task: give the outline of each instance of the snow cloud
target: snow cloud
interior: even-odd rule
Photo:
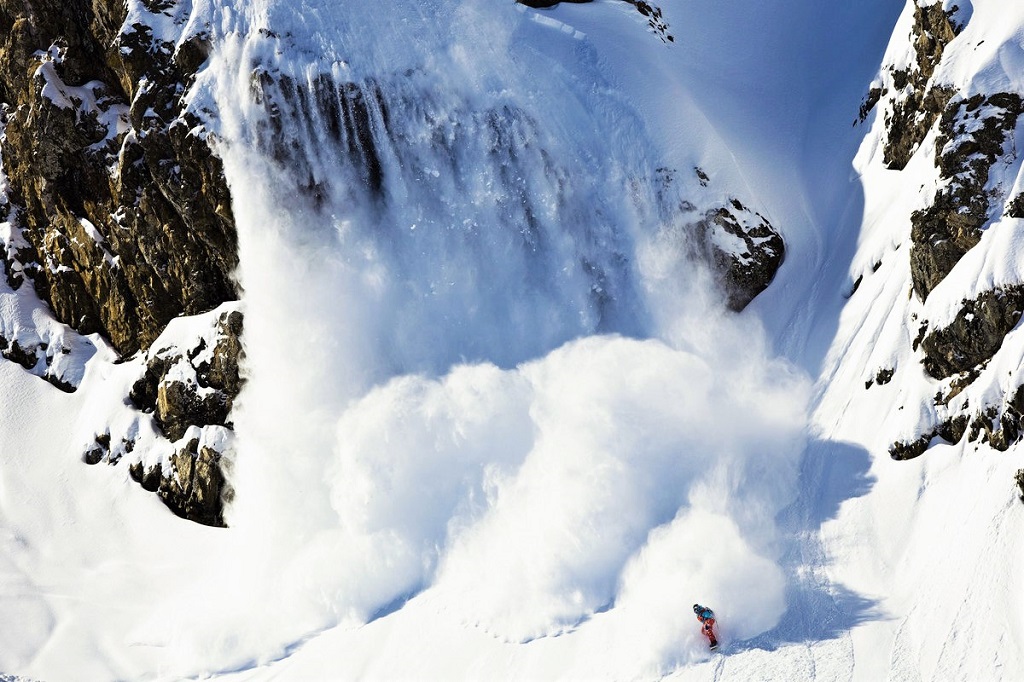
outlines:
[[[293,458],[317,456],[302,448],[265,467],[266,487],[288,492],[293,501],[266,508],[257,523],[240,516],[236,522],[263,538],[261,563],[273,567],[268,611],[284,623],[317,629],[339,622],[361,623],[426,589],[464,622],[510,642],[591,629],[638,642],[637,654],[652,671],[665,671],[703,651],[689,612],[693,601],[711,604],[727,624],[725,639],[750,637],[772,627],[785,610],[785,580],[776,563],[775,515],[792,500],[802,440],[807,383],[783,364],[758,358],[706,358],[656,341],[597,335],[570,343],[542,358],[505,371],[489,364],[459,366],[443,377],[399,376],[352,402],[333,425],[333,439],[319,454],[320,477],[288,464]]]
[[[418,50],[458,64],[451,74],[434,63],[393,83],[383,77],[359,101],[389,101],[387,117],[370,108],[365,118],[381,170],[380,187],[367,189],[363,170],[326,151],[321,121],[282,99],[278,112],[295,158],[283,165],[255,141],[267,115],[249,95],[253,59],[269,69],[265,48],[227,41],[216,65],[225,165],[234,196],[245,294],[248,383],[234,410],[238,450],[230,475],[237,494],[227,513],[235,567],[217,578],[222,603],[260,603],[259,614],[240,606],[224,609],[198,629],[182,607],[180,634],[193,660],[249,662],[255,654],[267,659],[320,628],[366,623],[427,594],[465,625],[509,642],[538,641],[562,634],[642,641],[640,665],[659,672],[698,654],[691,603],[707,603],[725,618],[742,613],[723,633],[726,639],[748,637],[771,627],[786,608],[774,518],[794,498],[797,460],[802,453],[808,381],[766,349],[758,322],[726,315],[697,266],[685,260],[686,246],[662,241],[653,170],[663,162],[638,139],[635,111],[594,87],[600,76],[580,53],[581,76],[561,72],[521,93],[499,56],[478,50],[476,68],[492,85],[460,79],[466,56],[489,29],[464,8],[438,38],[415,33],[410,55],[361,54],[355,71],[327,70],[342,81],[361,70],[403,73]],[[275,68],[316,99],[315,66],[278,64]],[[361,36],[336,10],[344,41],[329,43],[339,49]],[[515,39],[504,23],[489,46]]]
[[[767,563],[755,553],[772,545],[760,518],[791,500],[790,476],[800,445],[802,384],[784,372],[770,379],[789,385],[762,389],[758,398],[734,395],[734,377],[723,376],[703,359],[658,342],[595,336],[566,346],[519,371],[531,384],[530,407],[534,438],[523,462],[513,473],[493,477],[491,502],[476,521],[456,530],[447,541],[437,584],[449,590],[468,619],[504,638],[523,640],[552,634],[575,626],[596,612],[641,603],[652,584],[658,584],[665,603],[682,602],[709,601],[725,607],[730,601],[714,584],[736,582],[754,565]],[[782,581],[775,569],[775,579],[757,582],[768,589],[762,601],[766,615],[754,619],[762,626],[780,615]],[[758,399],[781,400],[789,402],[790,414],[781,416],[758,406]],[[773,475],[769,487],[759,478],[764,458],[790,475]],[[748,594],[736,596],[737,605],[759,610]],[[659,574],[669,579],[643,584]],[[680,612],[674,609],[669,618],[678,622]]]

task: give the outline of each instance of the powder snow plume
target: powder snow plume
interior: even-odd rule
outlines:
[[[502,642],[537,642],[568,635],[593,650],[593,665],[622,666],[599,642],[634,641],[635,658],[615,674],[663,674],[705,651],[687,615],[694,600],[711,602],[723,618],[743,613],[725,638],[748,638],[773,627],[787,607],[775,516],[794,500],[797,465],[803,448],[809,380],[770,351],[756,319],[726,315],[708,274],[692,261],[685,235],[666,227],[666,208],[682,202],[687,186],[665,183],[663,154],[649,140],[640,113],[615,94],[586,43],[568,33],[550,50],[535,49],[537,29],[516,6],[446,0],[393,2],[388,12],[370,12],[343,4],[265,1],[207,10],[216,50],[190,93],[195,108],[217,110],[216,136],[234,199],[246,320],[247,385],[233,412],[238,444],[228,472],[236,494],[226,511],[231,533],[185,593],[175,592],[132,637],[136,645],[165,651],[167,675],[234,670],[284,656],[311,634],[336,626],[355,627],[426,601],[471,629]]]

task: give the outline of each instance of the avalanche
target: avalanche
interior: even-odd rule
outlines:
[[[882,66],[906,62],[915,0],[738,2],[664,0],[660,10],[672,42],[630,3],[608,0],[535,9],[508,0],[394,0],[378,11],[321,0],[192,0],[161,13],[134,1],[128,18],[182,42],[203,34],[213,49],[185,96],[222,157],[238,228],[246,383],[233,408],[226,529],[187,524],[130,481],[127,464],[86,468],[81,453],[100,423],[141,423],[123,400],[147,358],[120,359],[101,337],[68,331],[25,292],[0,285],[3,333],[60,340],[75,349],[56,369],[79,390],[67,395],[5,361],[0,370],[0,673],[45,680],[222,677],[230,679],[746,679],[1011,678],[1022,669],[1020,506],[1008,483],[1020,457],[969,444],[939,444],[910,463],[890,460],[889,444],[933,426],[935,383],[922,372],[908,321],[914,313],[938,319],[987,272],[1013,237],[991,230],[983,258],[967,259],[928,309],[908,298],[909,214],[934,194],[933,134],[903,172],[882,165],[883,113],[850,126]],[[702,213],[735,200],[783,235],[787,255],[771,286],[739,314],[726,310],[718,277],[701,263],[687,210]],[[1024,11],[976,0],[942,70],[958,88],[980,81],[1016,89]],[[203,317],[175,320],[152,348],[193,342],[210,327]],[[699,601],[718,613],[722,649],[709,653],[690,606]],[[1015,373],[1020,345],[1012,335],[992,367]],[[881,366],[898,372],[891,384],[863,387]],[[147,463],[168,456],[146,436]],[[714,244],[743,244],[719,233]],[[1017,167],[998,171],[1015,184]]]

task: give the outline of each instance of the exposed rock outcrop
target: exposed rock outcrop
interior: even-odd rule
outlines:
[[[932,443],[933,439],[938,438],[947,443],[958,443],[966,435],[969,442],[983,443],[999,451],[1006,451],[1024,436],[1024,385],[1009,393],[1003,402],[983,408],[973,413],[966,412],[948,417],[939,426],[916,439],[908,442],[901,441],[893,444],[888,451],[893,459],[902,460],[911,459],[923,454]]]
[[[0,356],[22,366],[25,370],[34,373],[43,378],[62,391],[70,393],[74,391],[77,386],[61,373],[59,363],[55,364],[54,360],[61,356],[70,353],[70,349],[63,346],[56,349],[50,347],[43,341],[23,347],[18,340],[9,341],[6,337],[0,334]]]
[[[1019,441],[1024,433],[1024,386],[1020,386],[1012,395],[1009,400],[999,405],[990,406],[976,414],[970,424],[969,440],[986,443],[998,451],[1007,451],[1010,446]]]
[[[988,222],[992,194],[986,190],[991,167],[1005,154],[1004,146],[1024,108],[1021,97],[1013,93],[1000,93],[990,96],[979,95],[951,102],[942,115],[936,147],[936,162],[942,183],[931,206],[912,215],[911,271],[915,292],[924,300],[934,288],[952,269],[965,253],[979,242],[983,226]]]
[[[104,461],[115,464],[127,456],[131,477],[147,490],[157,493],[167,506],[179,516],[208,525],[223,526],[223,505],[232,494],[224,470],[224,457],[232,445],[230,410],[243,385],[241,372],[243,317],[238,310],[227,310],[217,315],[209,314],[189,321],[194,325],[208,319],[208,325],[150,353],[137,360],[141,375],[133,384],[127,399],[138,412],[124,432],[112,433],[109,428],[99,433],[83,454],[85,463],[94,464]]]
[[[708,211],[697,225],[697,236],[726,294],[728,307],[735,312],[742,311],[754,298],[768,287],[784,260],[785,246],[782,237],[765,217],[743,205],[739,200],[734,198],[725,206]]]
[[[240,311],[229,311],[219,316],[213,339],[200,338],[195,346],[182,355],[177,348],[159,350],[149,358],[143,375],[132,387],[130,399],[138,409],[151,414],[165,437],[173,442],[181,441],[190,432],[206,427],[231,427],[228,417],[242,386],[239,364],[243,357],[240,339],[243,321]],[[141,462],[133,464],[132,477],[146,488],[158,491],[162,500],[178,515],[208,525],[223,525],[222,494],[226,489],[226,479],[221,468],[222,449],[191,436],[168,460],[145,470]]]
[[[679,249],[689,261],[704,264],[716,282],[728,308],[734,312],[740,312],[771,284],[785,258],[785,244],[781,235],[766,217],[730,194],[721,192],[708,173],[700,167],[694,167],[691,174],[681,176],[675,168],[657,168],[654,183],[665,242],[660,248]]]
[[[895,371],[893,368],[884,368],[877,370],[874,376],[865,382],[865,390],[869,389],[876,384],[880,386],[888,384],[891,381]]]
[[[173,317],[209,310],[238,296],[229,275],[237,263],[236,240],[228,193],[219,160],[212,154],[201,121],[185,108],[183,97],[190,78],[206,57],[203,34],[182,35],[189,9],[182,2],[150,0],[134,7],[131,20],[125,4],[117,0],[71,0],[65,3],[24,3],[14,0],[0,0],[0,45],[0,100],[8,105],[4,110],[5,132],[0,149],[24,245],[8,250],[7,272],[30,277],[58,318],[84,333],[103,332],[124,355],[147,347]],[[175,35],[155,35],[146,18],[175,27]]]
[[[859,111],[863,120],[878,101],[884,112],[883,165],[900,171],[920,152],[925,139],[934,134],[934,157],[929,151],[927,159],[933,163],[934,195],[925,183],[920,189],[929,199],[926,207],[909,214],[910,232],[909,273],[916,302],[910,323],[919,330],[913,345],[925,373],[938,384],[933,406],[921,406],[934,413],[935,426],[913,439],[893,443],[889,453],[898,460],[920,456],[936,438],[955,443],[965,437],[1004,450],[1023,436],[1016,394],[1006,394],[989,367],[1024,312],[1024,283],[997,276],[993,287],[962,300],[950,319],[945,299],[932,306],[929,299],[972,249],[978,248],[987,229],[1008,229],[1005,218],[1024,217],[1024,198],[1010,195],[1017,161],[1016,132],[1024,106],[1024,92],[978,92],[979,81],[958,81],[954,70],[944,69],[946,50],[965,27],[959,20],[968,14],[948,2],[909,1],[913,17],[908,54],[893,50],[897,62],[886,67]],[[931,315],[943,317],[941,325],[926,320]],[[965,281],[962,277],[951,284],[954,288]],[[869,378],[867,386],[883,383]],[[980,390],[981,376],[988,388]],[[911,62],[901,63],[904,53]]]
[[[931,85],[930,81],[946,47],[962,29],[953,19],[955,10],[945,11],[941,2],[923,7],[916,4],[912,34],[916,62],[909,70],[892,70],[893,87],[897,94],[893,100],[891,109],[886,116],[887,137],[884,147],[884,162],[888,168],[900,170],[905,167],[954,93],[951,88]],[[866,117],[866,111],[862,108],[861,117]]]
[[[144,374],[134,385],[129,396],[133,404],[142,411],[154,414],[155,420],[166,437],[173,441],[180,440],[190,425],[228,425],[228,416],[242,385],[238,364],[242,354],[240,342],[242,327],[242,314],[235,311],[222,315],[218,321],[216,341],[211,351],[204,338],[183,356],[178,348],[162,349],[149,358]]]
[[[129,468],[131,477],[147,490],[157,493],[163,502],[178,516],[206,525],[224,527],[223,505],[230,493],[221,465],[222,454],[215,449],[207,446],[200,447],[200,440],[194,437],[171,457],[169,467],[155,466],[145,469],[141,462],[132,463]]]
[[[925,356],[923,362],[926,372],[934,378],[941,379],[969,371],[991,359],[1000,348],[1006,335],[1015,327],[1024,311],[1024,285],[986,291],[975,299],[965,301],[950,325],[928,332],[920,344]]]
[[[1024,219],[1024,194],[1019,194],[1007,203],[1006,214],[1009,217],[1019,219]]]
[[[227,184],[202,119],[186,105],[185,94],[208,55],[207,35],[199,22],[191,22],[192,4],[184,0],[70,0],[61,4],[0,0],[0,225],[0,243],[7,283],[16,290],[29,281],[57,318],[82,334],[103,333],[123,356],[146,350],[174,318],[210,311],[238,296],[231,275],[237,264],[237,243]],[[140,355],[145,375],[133,388],[131,398],[145,414],[101,428],[84,450],[83,459],[91,464],[129,459],[132,475],[180,515],[205,524],[222,525],[221,502],[226,486],[220,459],[230,443],[229,413],[240,388],[242,314],[230,310],[216,320],[215,330],[187,348],[166,347]],[[47,328],[33,330],[23,324],[7,325],[19,335],[6,337],[0,324],[0,353],[64,390],[74,390],[94,347],[55,321]]]
[[[892,458],[898,460],[909,460],[924,454],[931,445],[933,440],[938,438],[948,443],[955,443],[959,442],[967,430],[968,417],[960,415],[946,420],[934,429],[911,441],[899,441],[890,446],[889,453]]]

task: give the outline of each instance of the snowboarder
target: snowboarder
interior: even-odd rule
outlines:
[[[716,649],[718,645],[713,629],[715,621],[715,616],[712,610],[698,604],[694,604],[693,609],[698,619],[702,625],[703,634],[708,637],[710,644],[710,649]]]

